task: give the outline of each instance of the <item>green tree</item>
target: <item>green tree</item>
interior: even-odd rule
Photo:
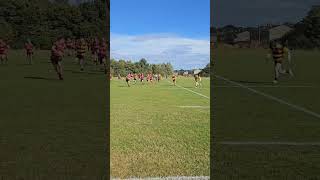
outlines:
[[[310,39],[310,40],[316,47],[320,47],[320,6],[313,6],[311,10],[310,10],[308,14],[303,21],[303,22],[306,26],[306,30],[305,33],[306,37]]]

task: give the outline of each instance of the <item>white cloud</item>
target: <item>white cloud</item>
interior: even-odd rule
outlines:
[[[111,57],[115,59],[124,59],[128,60],[137,61],[142,58],[146,58],[149,62],[153,63],[157,63],[170,62],[174,67],[176,69],[185,68],[183,69],[197,68],[201,68],[205,66],[209,62],[210,52],[210,47],[209,36],[208,40],[204,39],[195,39],[182,37],[172,34],[148,34],[135,36],[118,34],[111,33]]]

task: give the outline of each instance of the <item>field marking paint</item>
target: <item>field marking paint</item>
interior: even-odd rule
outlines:
[[[210,100],[210,98],[209,97],[197,92],[191,90],[182,86],[176,84],[176,86],[188,91],[198,95],[202,97],[206,98]],[[166,82],[170,82],[168,83],[173,84],[169,81]]]
[[[273,141],[267,142],[249,141],[242,141],[244,142],[238,141],[224,141],[220,142],[216,142],[219,144],[226,145],[279,145],[296,146],[320,146],[320,142],[289,142],[281,142]]]
[[[315,117],[320,119],[320,114],[314,112],[304,108],[290,103],[278,98],[262,92],[256,90],[244,85],[240,83],[238,83],[228,79],[221,76],[215,75],[218,79],[221,79],[225,81],[243,88],[248,90],[256,94],[263,96],[267,98],[275,101],[281,104],[287,105],[288,106],[294,109],[298,110]]]
[[[160,87],[156,87],[156,89],[170,90],[176,90],[181,88],[173,88],[175,87],[170,88],[166,88],[162,87],[164,88]],[[211,89],[209,88],[199,88],[202,89]]]
[[[206,109],[211,107],[209,106],[179,106],[177,107],[184,108],[201,108]]]
[[[254,88],[252,87],[263,88],[315,88],[315,86],[298,85],[288,85],[284,86],[286,85],[278,86],[267,85],[257,86],[259,85],[254,86],[250,85],[252,86],[247,86],[245,87],[250,87]],[[241,88],[238,86],[233,86],[221,85],[217,85],[212,87],[223,88]]]
[[[138,178],[128,178],[123,180],[208,180],[211,178],[208,176],[175,176],[177,177],[172,176],[170,177],[154,177]],[[120,180],[120,178],[110,178],[116,180]]]

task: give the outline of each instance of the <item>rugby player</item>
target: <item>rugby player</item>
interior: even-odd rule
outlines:
[[[33,60],[33,51],[34,47],[30,40],[28,38],[28,40],[25,44],[24,48],[25,48],[26,55],[26,59],[28,64],[31,65]]]
[[[77,56],[80,66],[80,70],[83,71],[84,71],[84,60],[87,46],[86,42],[84,38],[80,38],[78,41],[76,48]]]
[[[1,64],[7,64],[8,62],[8,53],[9,47],[3,39],[0,39],[0,60]]]
[[[72,39],[70,38],[68,38],[66,42],[67,54],[68,56],[72,56],[73,55],[74,47],[74,43]]]
[[[94,64],[97,65],[98,65],[98,60],[99,56],[98,58],[99,44],[99,40],[100,39],[96,38],[92,41],[91,46],[91,52]]]
[[[140,82],[143,83],[144,83],[144,73],[141,73],[140,76]]]
[[[130,72],[126,77],[126,82],[128,86],[129,88],[130,86],[130,81],[132,77],[132,74]]]
[[[64,47],[65,49],[64,42],[64,41],[61,37],[59,40],[54,43],[51,49],[51,57],[50,59],[53,66],[56,72],[57,73],[60,80],[63,80],[62,60],[64,52]]]
[[[270,44],[270,51],[268,55],[268,59],[269,58],[272,56],[273,61],[274,59],[274,79],[273,83],[277,84],[281,74],[289,74],[293,77],[293,73],[291,69],[284,69],[283,67],[283,63],[286,56],[288,57],[289,56],[289,52],[288,48],[284,47],[279,41],[276,41]]]
[[[100,43],[98,53],[98,59],[101,66],[103,64],[105,74],[107,74],[106,60],[107,54],[107,46],[105,41],[104,39],[104,37]]]
[[[176,78],[177,78],[175,74],[173,74],[172,76],[172,80],[175,87],[176,85]]]

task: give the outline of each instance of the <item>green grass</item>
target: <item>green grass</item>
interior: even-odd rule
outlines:
[[[142,85],[140,82],[127,88],[125,81],[114,79],[111,82],[111,176],[123,178],[128,177],[148,177],[171,176],[208,176],[209,172],[210,116],[210,112],[209,108],[182,108],[178,106],[198,106],[209,107],[209,99],[205,98],[181,88],[175,87],[165,79],[160,82],[153,85],[149,84]],[[194,89],[194,83],[193,78],[186,78],[179,77],[176,84],[210,97],[210,79],[203,78],[203,88]]]
[[[216,78],[213,81],[213,91],[215,95],[214,110],[214,127],[213,131],[215,135],[214,161],[215,179],[298,179],[319,178],[320,150],[320,146],[258,145],[223,145],[219,143],[225,141],[246,142],[250,141],[261,142],[320,142],[320,119],[311,115],[257,94],[251,92],[246,89],[238,87],[231,87],[235,85]],[[295,65],[295,78],[284,77],[277,86],[272,84],[273,76],[273,64],[264,62],[267,51],[262,49],[216,49],[215,74],[219,75],[241,84],[249,86],[253,89],[281,99],[289,103],[302,107],[319,114],[320,104],[320,77],[318,72],[320,52],[314,51],[295,51],[293,56]],[[308,87],[287,87],[289,86],[310,86]]]
[[[49,61],[49,52],[45,51],[37,51],[35,55],[34,66],[26,65],[23,51],[11,51],[8,65],[0,65],[0,97],[1,101],[0,106],[0,125],[1,129],[0,134],[0,175],[6,179],[6,177],[20,177],[24,179],[35,179],[41,177],[41,179],[56,179],[60,178],[75,179],[99,179],[106,174],[106,166],[107,160],[105,155],[106,151],[107,132],[106,134],[107,121],[105,111],[106,107],[105,76],[102,72],[95,71],[92,65],[88,64],[87,68],[87,72],[79,73],[79,66],[75,64],[73,58],[65,58],[63,63],[65,71],[65,81],[59,81]]]

